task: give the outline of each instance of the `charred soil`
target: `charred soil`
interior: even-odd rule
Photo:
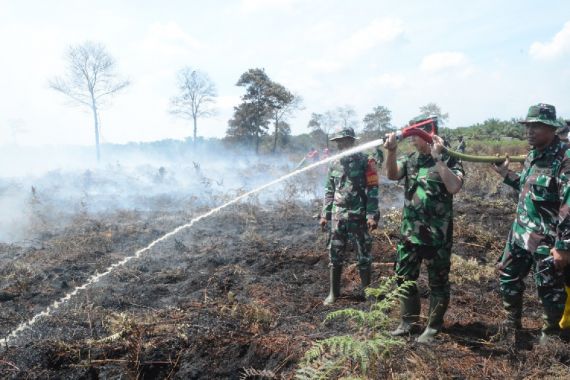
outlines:
[[[328,312],[349,307],[368,308],[371,304],[359,300],[359,276],[353,260],[343,273],[341,299],[330,308],[321,304],[328,291],[328,260],[325,248],[326,236],[317,227],[314,215],[318,210],[315,203],[288,201],[261,202],[255,199],[227,208],[159,244],[82,291],[9,341],[0,351],[0,377],[5,378],[50,378],[75,379],[122,378],[154,379],[159,378],[199,379],[292,378],[303,354],[316,340],[345,333],[343,323],[322,324]],[[510,194],[482,192],[480,183],[467,183],[465,191],[454,200],[456,217],[452,274],[452,298],[444,328],[435,345],[419,346],[412,335],[386,356],[372,378],[553,378],[569,376],[570,356],[567,343],[561,342],[544,349],[537,346],[541,310],[530,275],[528,279],[522,332],[511,342],[494,343],[492,339],[503,316],[493,264],[500,253],[513,216],[514,203]],[[97,273],[207,210],[180,202],[180,212],[166,211],[145,212],[123,211],[92,215],[79,213],[67,227],[27,243],[0,245],[0,332],[5,336]],[[398,231],[400,205],[384,208],[382,227],[373,233],[374,283],[392,274]],[[425,317],[428,293],[425,269],[419,280]],[[397,199],[401,190],[394,184],[381,187],[386,199]],[[395,325],[398,311],[392,310]]]

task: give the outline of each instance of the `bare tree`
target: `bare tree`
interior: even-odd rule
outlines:
[[[185,119],[193,120],[193,140],[196,144],[197,132],[197,119],[200,117],[208,117],[214,115],[215,111],[213,107],[217,93],[216,88],[213,82],[206,73],[185,67],[178,74],[178,81],[179,95],[171,99],[171,113],[179,116]]]
[[[87,41],[79,45],[73,45],[69,47],[66,56],[68,70],[65,77],[56,77],[48,82],[51,88],[66,95],[76,104],[88,107],[92,110],[94,121],[97,161],[100,161],[99,137],[100,133],[99,118],[99,109],[104,103],[104,98],[115,94],[129,85],[129,81],[118,79],[115,73],[115,61],[107,52],[102,44]]]

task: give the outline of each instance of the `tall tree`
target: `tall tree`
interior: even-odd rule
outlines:
[[[129,85],[129,81],[119,79],[115,73],[116,65],[115,61],[107,52],[102,44],[87,41],[79,45],[73,45],[69,47],[66,55],[67,67],[66,77],[55,77],[48,83],[51,88],[68,96],[76,104],[87,107],[92,110],[94,121],[97,162],[100,158],[99,137],[100,139],[99,112],[106,98],[115,94]]]
[[[226,132],[226,140],[237,143],[248,145],[252,145],[257,143],[256,138],[256,133],[259,128],[257,124],[256,116],[253,105],[248,103],[242,103],[234,108],[234,113],[233,118],[228,121],[228,128]]]
[[[331,111],[327,111],[324,113],[312,113],[310,119],[308,123],[308,128],[315,132],[319,131],[323,133],[325,137],[327,148],[329,145],[329,139],[330,135],[333,131],[338,122],[335,114]]]
[[[193,142],[196,143],[197,135],[197,120],[201,117],[208,117],[214,115],[215,111],[213,107],[217,93],[215,85],[206,73],[187,67],[185,67],[179,71],[177,80],[178,84],[179,94],[171,99],[171,107],[170,112],[185,119],[193,121]]]
[[[255,142],[255,152],[259,154],[259,148],[261,137],[267,133],[269,121],[272,117],[272,105],[268,94],[273,84],[263,69],[255,68],[257,69],[250,69],[241,75],[236,85],[238,86],[245,87],[246,92],[242,97],[242,104],[234,109],[241,113],[248,112],[247,118],[242,115],[234,114],[233,123],[248,121],[243,129],[250,132]]]
[[[377,106],[373,108],[373,112],[366,114],[363,120],[364,127],[363,130],[363,134],[368,138],[379,138],[386,133],[394,130],[391,124],[391,111],[387,107],[381,106]]]
[[[288,124],[283,122],[286,117],[291,115],[293,112],[301,107],[302,99],[297,95],[295,95],[282,85],[275,82],[271,82],[266,95],[268,99],[268,102],[274,125],[274,138],[272,150],[272,153],[275,153],[277,146],[279,136],[283,135],[279,130],[280,127]]]
[[[420,114],[426,116],[437,116],[439,120],[442,125],[446,125],[445,124],[449,118],[449,114],[447,113],[443,113],[441,109],[437,104],[432,102],[420,107]]]
[[[350,105],[344,105],[346,106],[337,107],[334,112],[338,121],[343,128],[352,127],[355,131],[359,128],[359,123],[356,112]]]

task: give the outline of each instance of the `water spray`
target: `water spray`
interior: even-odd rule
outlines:
[[[82,285],[77,287],[63,297],[54,302],[43,311],[33,316],[30,320],[23,322],[8,334],[4,339],[0,339],[0,345],[5,346],[22,332],[30,328],[42,318],[49,316],[81,291],[98,282],[109,274],[114,270],[125,265],[131,261],[140,257],[156,245],[170,238],[183,230],[190,228],[197,222],[210,216],[227,207],[253,195],[301,173],[345,156],[351,155],[361,151],[375,147],[384,143],[384,139],[378,139],[352,148],[292,172],[261,186],[243,194],[193,219],[189,222],[176,228],[150,243],[150,244],[118,262],[111,265],[103,272],[94,274]]]
[[[114,270],[125,265],[131,261],[140,257],[152,248],[159,243],[168,239],[183,230],[190,228],[197,222],[210,216],[227,207],[290,178],[299,174],[343,157],[384,144],[386,138],[381,138],[357,146],[346,150],[335,155],[311,164],[301,169],[297,169],[292,172],[241,195],[228,202],[201,215],[167,233],[161,237],[155,240],[145,247],[137,251],[131,256],[126,257],[120,261],[111,265],[103,272],[94,274],[82,285],[77,287],[72,291],[50,305],[43,311],[35,315],[29,320],[22,323],[8,334],[4,339],[0,339],[0,345],[6,345],[15,338],[22,332],[30,328],[43,317],[47,317],[81,291],[96,283],[108,275]],[[449,155],[466,161],[475,162],[500,163],[505,161],[508,157],[488,156],[476,156],[464,154],[445,148]],[[417,123],[401,130],[395,133],[397,140],[401,140],[407,137],[413,136],[417,136],[429,143],[433,142],[432,135],[424,130],[419,128]],[[520,156],[508,158],[512,162],[523,162],[526,157]],[[419,126],[424,126],[425,122],[421,122]]]

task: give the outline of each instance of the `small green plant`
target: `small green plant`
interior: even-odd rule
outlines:
[[[403,340],[391,336],[387,330],[392,321],[388,313],[395,305],[400,297],[415,282],[409,281],[399,286],[396,276],[387,279],[376,288],[366,288],[366,296],[377,298],[368,311],[353,309],[343,309],[327,314],[324,323],[339,319],[345,319],[353,331],[350,335],[335,336],[315,342],[305,354],[296,373],[296,379],[361,378],[366,377],[381,365],[381,359],[390,354],[393,348],[404,344]]]

